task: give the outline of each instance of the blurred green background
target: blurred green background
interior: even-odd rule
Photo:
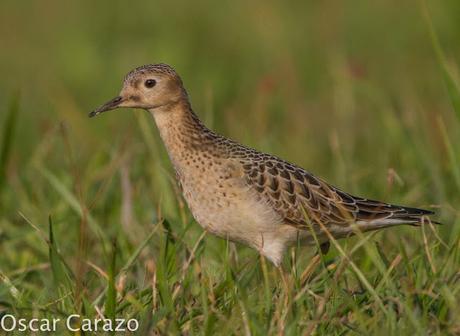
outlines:
[[[272,153],[304,167],[342,189],[361,196],[436,210],[441,221],[447,224],[439,228],[439,235],[450,244],[458,245],[460,228],[460,147],[459,111],[452,104],[458,94],[458,86],[449,92],[449,80],[458,83],[460,52],[460,4],[458,0],[426,1],[426,13],[422,1],[196,1],[30,1],[2,0],[0,4],[0,138],[4,149],[0,195],[0,270],[14,280],[19,270],[48,261],[47,247],[25,219],[47,233],[48,216],[52,215],[62,252],[73,266],[82,258],[98,263],[106,257],[101,247],[112,237],[121,237],[120,253],[125,259],[143,240],[160,217],[165,216],[175,231],[184,233],[183,241],[193,243],[202,232],[197,224],[187,226],[192,219],[177,194],[171,168],[153,123],[145,112],[123,109],[89,120],[87,113],[118,93],[124,75],[134,67],[148,63],[164,62],[174,67],[182,77],[196,112],[210,128],[252,147]],[[382,233],[380,238],[389,256],[402,241],[415,251],[421,251],[419,232],[402,226]],[[17,279],[18,288],[25,287],[30,299],[50,275],[40,273]],[[218,267],[225,242],[206,236],[208,263]],[[144,262],[156,256],[155,243],[150,252],[141,254]],[[254,252],[238,247],[242,256],[257,259]],[[99,285],[88,279],[88,298]],[[436,55],[435,33],[443,54]],[[442,265],[445,260],[441,253],[436,261]],[[361,267],[373,268],[364,260]],[[145,284],[133,281],[140,288]]]

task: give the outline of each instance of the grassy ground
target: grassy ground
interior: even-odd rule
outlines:
[[[460,7],[458,1],[428,1],[426,9],[419,1],[396,2],[378,1],[316,2],[246,1],[147,2],[95,1],[3,1],[0,5],[0,131],[0,314],[42,318],[63,317],[76,313],[89,318],[105,317],[136,318],[140,320],[140,334],[253,334],[342,334],[385,335],[460,334],[460,97],[458,82],[460,58]],[[285,276],[250,249],[206,235],[193,220],[174,183],[172,170],[151,118],[142,111],[119,110],[89,121],[86,113],[118,92],[123,74],[137,65],[161,61],[176,66],[190,92],[195,110],[209,126],[234,139],[295,162],[353,194],[435,210],[443,226],[401,227],[334,243],[330,253],[318,260],[315,249],[293,248],[284,260]],[[62,326],[58,334],[68,334]]]

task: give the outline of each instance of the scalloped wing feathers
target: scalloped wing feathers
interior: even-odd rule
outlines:
[[[247,184],[256,190],[264,200],[268,201],[287,223],[301,228],[307,226],[306,217],[313,223],[321,222],[326,225],[349,225],[356,222],[374,223],[376,228],[388,225],[403,224],[410,224],[415,225],[420,224],[424,215],[430,215],[434,212],[419,209],[399,206],[353,196],[330,185],[306,171],[283,160],[264,154],[252,156],[251,160],[242,161],[246,177]]]

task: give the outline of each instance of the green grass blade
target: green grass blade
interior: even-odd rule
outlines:
[[[455,183],[460,190],[460,165],[453,146],[448,134],[446,126],[442,118],[438,116],[438,123],[441,133],[442,137],[448,156],[450,163],[450,169],[452,173]]]
[[[158,227],[161,225],[157,225],[146,238],[137,248],[131,255],[128,260],[125,264],[120,271],[120,273],[126,272],[135,262],[136,260],[139,256],[142,251],[147,245],[157,231]]]
[[[63,198],[76,213],[81,217],[83,216],[83,212],[81,206],[79,202],[73,193],[59,180],[57,176],[50,171],[43,167],[39,166],[37,168],[42,175],[46,178],[51,185]],[[104,231],[90,214],[87,215],[89,226],[92,231],[105,240],[108,238]]]
[[[128,260],[119,272],[119,274],[126,273],[129,269],[134,264],[136,260],[139,256],[142,251],[147,245],[154,235],[159,227],[161,227],[161,224],[158,224],[155,228],[140,245],[132,254],[129,258]],[[98,297],[93,301],[93,305],[97,305],[103,298],[106,293],[107,293],[108,287],[106,287]]]
[[[62,256],[60,255],[56,239],[54,233],[52,218],[53,217],[49,216],[49,242],[48,246],[49,250],[49,259],[54,281],[57,288],[59,289],[63,288],[67,291],[71,291],[72,289],[69,273],[66,264],[64,264]]]
[[[428,8],[426,2],[422,0],[422,9],[424,16],[425,21],[428,27],[429,32],[432,45],[434,51],[436,55],[437,61],[442,73],[443,79],[445,83],[449,97],[451,101],[454,110],[458,118],[460,119],[460,87],[449,70],[445,55],[442,48],[438,37],[435,31]]]
[[[166,234],[164,238],[164,242],[160,254],[157,266],[157,273],[158,281],[159,293],[164,305],[173,313],[173,301],[172,294],[169,287],[169,280],[171,273],[173,265],[173,260],[175,256],[175,241],[172,235],[171,228],[169,222],[163,221],[163,226],[166,230]]]
[[[11,151],[16,123],[17,118],[19,111],[19,94],[17,94],[12,97],[8,110],[8,113],[6,119],[2,132],[3,136],[2,139],[2,143],[0,153],[0,190],[2,190],[4,183],[6,179],[6,168],[9,160],[9,156]]]
[[[115,286],[116,270],[117,243],[114,239],[112,246],[112,253],[108,273],[108,286],[105,305],[105,313],[106,317],[114,322],[115,321],[116,307],[116,295],[117,295]]]

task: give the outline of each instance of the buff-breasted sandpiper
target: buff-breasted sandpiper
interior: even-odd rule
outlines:
[[[331,237],[340,238],[350,236],[357,231],[370,231],[402,224],[421,225],[434,212],[415,208],[388,204],[383,202],[353,196],[329,184],[300,167],[274,156],[249,148],[218,134],[207,128],[193,111],[181,79],[173,68],[165,64],[154,64],[138,67],[127,74],[119,95],[89,114],[92,118],[100,113],[122,107],[140,108],[149,111],[154,119],[173,165],[184,197],[194,218],[205,230],[226,239],[243,243],[257,250],[278,266],[286,248],[298,242],[309,244],[319,243],[323,252],[327,251]]]

